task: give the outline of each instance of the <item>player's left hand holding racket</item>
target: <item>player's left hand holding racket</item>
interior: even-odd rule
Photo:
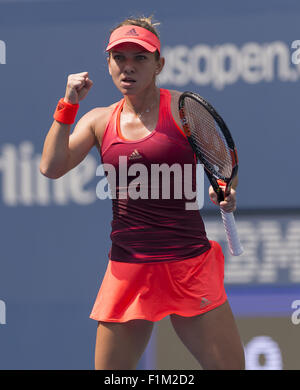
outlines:
[[[196,156],[203,165],[208,178],[216,194],[219,202],[223,201],[230,193],[233,179],[236,177],[238,169],[238,160],[235,145],[231,135],[224,121],[212,106],[200,96],[191,92],[184,92],[179,98],[179,112],[185,134]],[[231,254],[237,256],[243,253],[243,249],[238,236],[233,212],[226,212],[221,207],[221,212],[229,247]]]

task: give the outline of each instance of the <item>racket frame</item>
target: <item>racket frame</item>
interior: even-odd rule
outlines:
[[[213,188],[217,195],[219,203],[224,200],[224,199],[230,192],[233,180],[237,174],[238,170],[238,160],[236,148],[230,132],[226,124],[222,118],[217,112],[212,105],[200,96],[192,92],[187,91],[180,95],[178,104],[179,108],[179,113],[184,131],[189,142],[196,157],[203,165],[209,180]],[[201,154],[195,144],[191,136],[191,132],[185,115],[184,104],[185,97],[191,98],[202,105],[211,115],[217,123],[225,138],[232,160],[232,170],[230,178],[223,177],[214,170],[212,165],[208,163],[204,157]],[[243,248],[240,242],[236,228],[234,216],[232,212],[227,213],[221,208],[220,208],[224,226],[231,254],[235,256],[240,256],[243,252]]]
[[[203,165],[209,180],[218,198],[219,202],[223,201],[226,196],[230,193],[232,182],[238,172],[238,157],[234,141],[228,128],[225,122],[212,105],[203,98],[197,94],[186,90],[179,98],[178,104],[179,108],[179,113],[184,131],[191,146],[197,158]],[[219,126],[219,127],[223,134],[230,152],[232,163],[232,171],[231,176],[227,178],[217,173],[201,154],[197,149],[191,136],[191,132],[185,116],[184,101],[186,97],[188,97],[194,100],[203,106],[211,115]],[[221,180],[225,185],[224,193],[217,180]]]

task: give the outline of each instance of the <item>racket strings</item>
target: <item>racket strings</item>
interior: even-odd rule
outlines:
[[[223,161],[221,160],[217,160],[216,156],[213,154],[209,153],[209,151],[206,151],[206,156],[209,156],[211,160],[211,162],[215,162],[216,164],[223,165]],[[199,148],[198,143],[195,145],[195,149],[196,148],[198,152],[203,153],[201,148]]]
[[[206,160],[213,167],[214,171],[226,177],[230,177],[232,170],[232,162],[231,157],[222,151],[211,150],[207,148],[212,148],[212,145],[207,145],[207,142],[203,142],[203,137],[199,138],[197,133],[192,133],[192,137],[196,145],[196,148]],[[208,138],[206,136],[206,141]]]
[[[187,97],[185,100],[185,116],[191,132],[191,136],[195,147],[205,160],[204,163],[210,164],[210,166],[216,174],[227,178],[231,177],[232,169],[232,159],[231,154],[224,136],[217,123],[209,112],[199,103],[193,99]]]

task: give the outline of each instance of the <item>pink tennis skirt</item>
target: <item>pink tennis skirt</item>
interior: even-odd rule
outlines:
[[[188,317],[202,314],[219,306],[227,300],[224,284],[224,256],[220,245],[214,241],[210,241],[211,247],[208,251],[196,257],[189,259],[169,262],[155,263],[125,263],[110,260],[90,316],[94,320],[106,322],[125,322],[136,319],[140,319],[152,321],[158,321],[170,314],[175,314]]]

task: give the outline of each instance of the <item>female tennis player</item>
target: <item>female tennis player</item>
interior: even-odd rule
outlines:
[[[116,187],[117,196],[113,200],[112,242],[107,269],[90,317],[98,321],[95,355],[95,369],[135,369],[151,335],[153,324],[168,315],[178,336],[204,369],[244,369],[244,354],[240,338],[224,287],[224,258],[220,245],[216,242],[208,240],[199,210],[187,210],[185,206],[188,200],[184,195],[179,199],[171,193],[169,200],[160,196],[153,199],[133,198],[128,195],[128,185],[124,187],[120,183]],[[160,39],[151,18],[126,19],[112,31],[107,48],[108,56],[108,69],[114,83],[123,96],[122,100],[107,107],[96,108],[88,112],[79,121],[70,135],[70,129],[75,120],[79,102],[84,99],[93,85],[87,72],[69,75],[64,98],[59,101],[54,116],[54,121],[46,137],[40,167],[41,172],[49,178],[59,178],[79,164],[94,146],[98,147],[103,163],[110,164],[116,169],[117,177],[122,168],[119,157],[124,155],[128,168],[137,162],[149,168],[154,164],[181,165],[190,164],[195,168],[195,159],[181,126],[178,110],[178,100],[180,92],[161,89],[156,86],[156,77],[163,70],[164,60],[160,55]],[[235,189],[220,205],[226,211],[234,211],[236,206]],[[213,201],[217,203],[216,195],[210,187],[209,192]],[[153,185],[149,180],[148,189],[150,194]],[[134,178],[128,175],[128,183]],[[172,178],[170,187],[177,179]]]

